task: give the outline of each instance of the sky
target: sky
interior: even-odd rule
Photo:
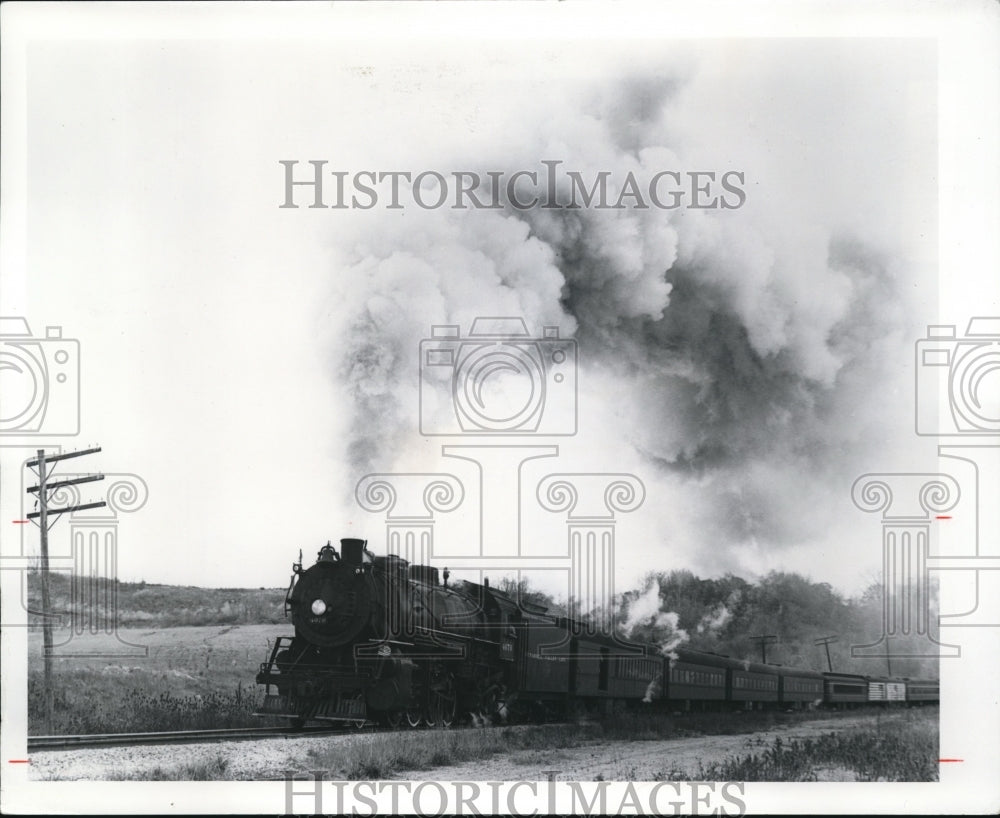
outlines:
[[[597,528],[614,534],[613,590],[642,589],[646,572],[682,568],[706,576],[792,570],[851,594],[880,579],[881,524],[851,502],[851,486],[863,473],[948,471],[962,484],[962,499],[930,542],[944,554],[996,553],[999,512],[971,496],[972,464],[937,456],[938,436],[915,434],[914,419],[933,432],[951,421],[924,415],[948,389],[939,372],[916,366],[916,345],[930,325],[954,325],[960,339],[970,316],[1000,316],[1000,162],[995,3],[726,3],[692,5],[506,4],[6,4],[1,5],[0,316],[26,319],[49,386],[45,434],[16,434],[9,424],[32,384],[9,367],[17,342],[0,335],[0,558],[37,553],[38,532],[22,523],[26,459],[37,448],[103,446],[79,468],[136,476],[144,487],[117,519],[117,565],[102,567],[125,580],[231,587],[283,586],[292,560],[344,535],[366,536],[376,552],[386,547],[386,511],[364,511],[355,493],[372,509],[390,499],[375,473],[397,488],[392,524],[433,526],[435,565],[453,567],[482,551],[497,565],[547,565],[530,576],[552,593],[566,592],[567,532]],[[731,210],[285,209],[281,160],[315,160],[332,170],[518,172],[552,160],[587,177],[663,170],[741,172],[746,203]],[[457,324],[462,338],[485,316],[520,316],[533,341],[521,363],[556,350],[544,327],[556,327],[573,370],[544,394],[545,431],[575,420],[575,435],[504,437],[424,434],[452,429],[447,375],[421,375],[422,351],[474,356],[475,346],[433,340],[431,327]],[[969,736],[996,735],[996,673],[979,672],[997,655],[996,627],[943,628],[964,662],[942,661],[941,755],[965,760],[942,772],[942,786],[911,799],[925,811],[995,812],[996,747]],[[15,570],[3,570],[4,724],[23,723],[26,643]],[[941,590],[941,612],[956,614],[997,597],[984,570],[982,589],[949,570]],[[253,792],[171,787],[175,809],[227,811]],[[499,371],[482,392],[491,407],[523,400],[524,381]],[[27,810],[62,810],[67,792],[24,787]],[[61,519],[52,529],[52,552],[59,562],[85,521]],[[898,811],[901,792],[867,784],[865,810]],[[979,447],[981,478],[996,481],[996,451]],[[7,757],[24,756],[16,727],[3,732]],[[100,802],[124,805],[125,792],[103,787]],[[981,393],[997,403],[996,368]],[[91,483],[79,499],[102,497]]]
[[[865,472],[934,468],[934,442],[913,435],[914,342],[940,317],[938,79],[933,41],[904,39],[547,41],[516,43],[489,37],[377,43],[335,36],[330,39],[38,41],[27,48],[24,275],[3,277],[3,314],[26,316],[36,338],[51,324],[79,342],[80,434],[46,443],[104,446],[85,468],[139,475],[149,489],[147,503],[119,521],[118,575],[121,579],[231,587],[283,585],[292,560],[342,536],[362,536],[384,549],[385,516],[359,509],[354,486],[368,473],[455,473],[466,491],[460,509],[438,515],[434,537],[444,553],[460,554],[484,517],[483,540],[500,549],[518,535],[506,464],[483,469],[493,507],[478,501],[471,462],[442,455],[441,445],[497,444],[497,438],[421,435],[420,349],[435,324],[457,325],[467,335],[476,316],[522,316],[533,339],[548,325],[575,340],[577,397],[550,393],[546,412],[577,412],[575,436],[526,435],[501,441],[560,450],[523,466],[521,537],[527,550],[565,542],[565,518],[535,508],[533,483],[552,472],[629,474],[641,481],[644,503],[615,519],[615,588],[638,588],[646,571],[685,568],[704,576],[793,570],[852,594],[879,578],[880,528],[851,504],[850,485]],[[468,210],[283,208],[283,160],[326,160],[333,170],[516,172],[555,159],[587,176],[668,169],[744,173],[745,205],[731,210]],[[25,528],[26,549],[37,549],[37,534]]]

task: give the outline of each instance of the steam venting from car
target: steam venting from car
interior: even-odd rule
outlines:
[[[642,594],[629,603],[626,609],[623,630],[628,638],[640,639],[655,644],[662,655],[674,658],[673,650],[689,640],[689,633],[678,626],[679,616],[674,612],[661,610],[660,584],[653,579]]]
[[[810,533],[817,517],[802,513],[802,505],[827,494],[853,470],[852,454],[861,454],[886,431],[873,394],[890,388],[905,333],[891,256],[850,220],[848,207],[832,196],[828,211],[800,207],[789,197],[796,186],[776,173],[768,179],[747,178],[747,205],[739,210],[561,208],[407,211],[401,216],[372,218],[356,241],[339,243],[344,262],[331,312],[344,330],[335,340],[335,376],[346,387],[352,419],[346,449],[354,474],[398,469],[418,431],[418,348],[435,324],[455,324],[465,333],[481,315],[521,317],[536,338],[547,325],[579,342],[581,440],[594,439],[629,452],[652,469],[685,518],[673,520],[676,543],[694,553],[696,541],[705,565],[717,549],[789,546]],[[507,145],[481,157],[481,169],[541,169],[539,159],[557,159],[589,180],[608,170],[609,199],[616,199],[625,173],[647,178],[659,170],[700,167],[695,128],[698,101],[688,91],[690,72],[638,77],[523,102]],[[613,428],[588,429],[588,397],[613,395]],[[456,165],[436,156],[431,168]],[[559,195],[568,199],[565,177]]]
[[[687,631],[679,627],[679,616],[676,612],[662,610],[662,600],[658,581],[654,578],[650,580],[644,592],[627,602],[622,627],[623,634],[630,639],[656,645],[660,653],[673,661],[678,659],[675,649],[690,640]],[[662,693],[662,673],[651,680],[647,687],[643,701],[649,703]]]

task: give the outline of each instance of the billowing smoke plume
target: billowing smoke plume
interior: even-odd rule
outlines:
[[[399,468],[406,441],[417,435],[418,346],[433,324],[459,324],[465,332],[477,315],[523,316],[532,334],[553,323],[578,340],[581,378],[614,406],[616,442],[655,466],[667,487],[683,495],[688,536],[719,549],[789,544],[807,534],[802,504],[822,505],[830,490],[819,476],[833,459],[839,466],[882,434],[869,408],[904,334],[893,265],[832,197],[825,211],[782,197],[796,187],[747,167],[747,205],[739,210],[646,209],[408,210],[371,219],[363,239],[347,249],[334,308],[345,331],[335,344],[337,378],[348,387],[353,423],[347,447],[354,472]],[[540,169],[539,160],[552,159],[589,179],[610,170],[609,199],[618,198],[620,181],[630,171],[645,179],[659,170],[729,170],[725,153],[706,166],[691,132],[700,110],[684,89],[690,77],[677,75],[623,80],[596,91],[553,90],[551,96],[519,101],[501,147],[487,145],[478,157],[479,171]],[[461,167],[448,156],[427,155],[424,167]],[[560,175],[560,195],[565,199],[568,181]]]

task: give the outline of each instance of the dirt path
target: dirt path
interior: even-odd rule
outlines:
[[[544,750],[521,750],[481,760],[435,768],[394,773],[393,779],[428,780],[544,780],[553,771],[560,780],[681,780],[697,778],[699,763],[721,762],[730,755],[747,753],[753,744],[771,744],[777,735],[785,739],[800,738],[853,729],[874,723],[874,715],[861,716],[819,717],[808,721],[747,734],[675,738],[661,741],[593,740],[571,748]],[[108,780],[118,770],[126,769],[131,773],[147,772],[157,767],[171,769],[182,763],[209,762],[220,757],[226,761],[224,779],[255,780],[274,779],[278,771],[313,769],[308,751],[321,741],[345,743],[364,741],[364,735],[348,735],[329,739],[284,739],[196,745],[98,749],[32,753],[31,778],[66,780]],[[835,781],[855,780],[852,773],[843,769],[818,770],[820,780]]]

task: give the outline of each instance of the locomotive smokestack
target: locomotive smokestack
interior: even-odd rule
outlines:
[[[367,541],[362,539],[352,538],[342,538],[340,541],[342,546],[341,550],[342,558],[348,565],[361,565],[363,561],[363,551]]]

